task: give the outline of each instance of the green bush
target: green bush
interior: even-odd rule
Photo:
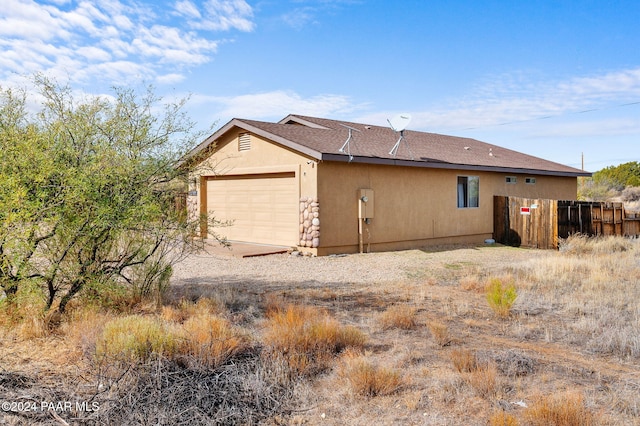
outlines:
[[[500,278],[491,278],[487,287],[486,296],[488,303],[495,313],[501,317],[507,317],[517,297],[517,293],[513,281],[508,282],[505,286]]]
[[[159,319],[137,315],[132,315],[115,319],[106,323],[96,346],[96,353],[98,357],[105,357],[123,361],[146,361],[153,355],[172,357],[177,353],[180,342],[180,336],[178,331],[167,325]]]

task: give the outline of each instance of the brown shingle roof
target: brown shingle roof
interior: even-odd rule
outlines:
[[[233,127],[239,127],[322,161],[347,161],[407,166],[507,172],[567,176],[591,176],[588,172],[469,138],[449,136],[439,134],[405,130],[404,137],[395,156],[389,152],[401,136],[390,128],[364,124],[297,115],[289,115],[278,123],[272,123],[252,120],[234,119],[211,136],[190,153],[190,157],[195,155],[224,133]],[[350,128],[352,137],[347,150],[339,152],[349,136]]]

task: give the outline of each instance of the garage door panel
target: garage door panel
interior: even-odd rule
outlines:
[[[218,178],[207,180],[207,210],[213,212],[215,218],[221,220],[233,220],[234,224],[229,227],[215,229],[214,232],[225,236],[232,241],[239,241],[281,245],[293,245],[297,244],[298,222],[298,198],[297,187],[294,173],[285,173],[277,176],[246,178]]]

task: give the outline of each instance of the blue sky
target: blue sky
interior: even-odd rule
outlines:
[[[86,93],[107,94],[112,86],[156,87],[156,93],[169,99],[191,95],[187,110],[203,130],[216,122],[219,127],[234,117],[273,121],[293,113],[382,125],[395,114],[408,113],[414,117],[408,129],[470,137],[580,168],[582,152],[589,172],[640,158],[640,1],[495,1],[453,0],[448,2],[359,0],[219,0],[135,1],[3,0],[0,16],[0,86],[28,85],[25,78],[39,71]]]

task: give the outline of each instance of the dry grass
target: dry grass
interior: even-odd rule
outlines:
[[[197,366],[211,369],[215,369],[231,358],[249,349],[251,345],[251,341],[247,333],[239,328],[232,326],[228,320],[217,316],[200,314],[187,319],[182,325],[180,334],[182,338],[179,347],[179,352],[190,360]]]
[[[246,331],[232,325],[227,319],[207,313],[209,310],[208,305],[201,305],[199,309],[195,309],[181,324],[168,322],[161,317],[181,318],[189,314],[179,315],[172,311],[164,310],[162,316],[148,316],[134,315],[114,318],[106,323],[96,340],[95,347],[96,355],[100,358],[111,358],[124,361],[137,361],[144,362],[153,357],[159,356],[170,359],[183,359],[192,367],[214,369],[225,363],[229,359],[249,349],[251,345],[251,341]],[[84,327],[89,326],[85,322]]]
[[[417,317],[416,319],[417,310],[415,307],[407,305],[399,305],[394,305],[386,309],[380,316],[380,323],[384,329],[399,328],[399,329],[408,330],[414,329],[417,325]]]
[[[71,312],[61,326],[61,331],[72,346],[76,348],[78,357],[83,356],[88,359],[93,358],[96,353],[96,347],[97,343],[102,337],[102,332],[105,325],[114,319],[114,315],[110,313],[102,311],[92,306],[81,309],[77,309]]]
[[[355,356],[351,354],[347,354],[343,359],[338,374],[340,379],[347,382],[351,391],[357,395],[368,397],[383,396],[392,394],[396,392],[404,385],[405,381],[402,376],[397,370],[376,365],[364,356]]]
[[[634,244],[631,240],[623,238],[610,236],[611,237],[599,237],[595,238],[580,234],[573,234],[567,238],[559,241],[559,250],[567,254],[576,255],[594,254],[599,255],[608,255],[613,253],[624,252],[631,250]]]
[[[470,275],[463,277],[459,280],[459,284],[461,288],[467,291],[483,292],[485,288],[485,284],[480,281],[477,276],[473,275]]]
[[[271,355],[284,356],[290,366],[294,371],[304,374],[326,369],[335,355],[346,348],[362,348],[366,340],[365,335],[355,327],[343,326],[326,312],[314,307],[289,304],[286,308],[277,307],[267,313],[267,320],[263,340]]]
[[[489,426],[518,426],[519,424],[517,418],[513,415],[501,410],[492,414],[489,420]]]
[[[440,347],[444,347],[448,345],[452,342],[452,338],[449,331],[447,325],[440,321],[436,320],[432,320],[427,322],[427,326],[434,340]]]
[[[589,410],[585,407],[583,395],[578,393],[567,393],[562,394],[539,396],[531,406],[525,410],[523,417],[524,417],[528,425],[535,426],[590,426],[600,424],[597,417]]]
[[[6,299],[0,298],[0,325],[12,330],[20,339],[28,339],[41,338],[46,336],[57,327],[59,320],[59,316],[51,314],[47,315],[44,310],[46,305],[44,295],[35,284],[28,283],[25,285],[21,286],[15,295],[11,304],[7,303]],[[1,291],[0,296],[4,296]]]
[[[160,309],[137,307],[133,316],[95,305],[84,310],[78,305],[63,319],[36,317],[43,327],[19,337],[16,324],[32,327],[29,317],[0,317],[0,321],[14,321],[0,331],[0,395],[17,400],[31,394],[43,400],[90,398],[101,401],[101,411],[87,416],[97,424],[216,424],[470,424],[509,425],[640,424],[640,253],[638,241],[603,241],[574,241],[595,246],[554,251],[526,250],[495,246],[356,255],[332,259],[290,258],[223,260],[246,273],[234,275],[231,286],[228,272],[220,273],[220,285],[215,267],[201,285],[191,280],[187,289],[177,285],[170,302]],[[390,282],[338,280],[334,264],[369,271],[372,264],[384,268],[400,259],[412,259],[406,279]],[[519,294],[506,322],[488,308],[484,286],[489,276],[501,278],[503,290],[513,279]],[[383,327],[381,309],[398,306],[416,308],[414,328],[409,332],[397,332],[398,326]],[[305,275],[286,281],[255,278],[255,270],[265,271],[273,262],[305,268]],[[96,351],[104,353],[107,329],[128,318],[108,340],[126,349],[98,360]],[[39,333],[62,320],[56,332],[42,339]],[[51,424],[51,418],[23,418],[29,424]],[[69,425],[78,421],[72,413],[58,413]],[[129,361],[124,367],[112,364],[119,357]],[[307,280],[309,268],[314,268],[314,280]],[[118,341],[122,336],[137,335],[136,339]],[[423,277],[433,277],[432,285],[425,285]]]
[[[520,277],[519,282],[526,290],[530,298],[534,298],[542,305],[554,306],[554,312],[566,318],[566,325],[570,332],[554,334],[553,341],[562,340],[572,344],[584,345],[602,354],[609,354],[628,359],[637,359],[640,355],[640,272],[638,257],[640,252],[640,242],[618,238],[603,238],[588,240],[582,237],[573,237],[566,243],[571,246],[557,256],[547,256],[524,264],[515,271]]]
[[[475,352],[467,349],[455,349],[450,352],[451,361],[455,369],[460,373],[466,373],[478,370],[478,361]]]
[[[499,389],[499,377],[497,368],[494,363],[488,363],[483,365],[479,365],[473,370],[462,374],[463,378],[474,390],[478,396],[487,399],[493,399],[496,395]]]
[[[186,299],[182,299],[175,305],[165,305],[161,307],[161,314],[164,319],[172,322],[181,323],[194,316],[201,315],[208,315],[223,314],[226,310],[224,305],[219,300],[207,297],[201,297],[195,302]]]
[[[96,344],[96,355],[100,358],[107,358],[124,361],[145,361],[156,355],[167,357],[174,357],[178,352],[180,345],[180,333],[175,327],[171,327],[157,318],[137,315],[119,317],[107,322]]]
[[[461,376],[465,382],[469,384],[479,397],[490,399],[496,396],[499,388],[499,377],[498,368],[495,362],[491,360],[480,362],[476,353],[467,349],[456,349],[451,352],[451,361],[455,369]]]

